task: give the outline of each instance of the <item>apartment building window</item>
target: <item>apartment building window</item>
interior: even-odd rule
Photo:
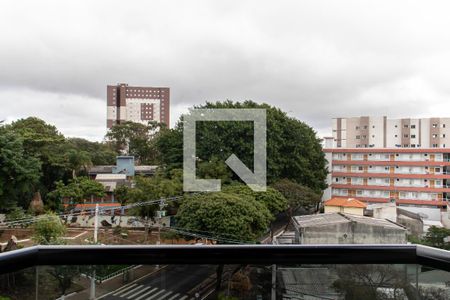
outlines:
[[[398,136],[399,135],[395,134],[394,137],[397,138]]]
[[[432,138],[437,138],[439,136],[436,134],[434,134],[433,133]]]
[[[369,127],[366,125],[362,128],[367,129]]]
[[[437,148],[438,146],[438,144],[432,144],[433,149],[434,148]]]
[[[387,166],[385,166],[384,169],[385,171],[389,171],[390,168]]]
[[[442,124],[442,128],[445,128],[445,124]]]
[[[445,138],[447,136],[444,134],[442,134],[442,138]]]
[[[372,128],[375,128],[375,125],[373,125]]]
[[[357,190],[356,193],[357,196],[362,196],[363,195],[363,191],[361,190]]]
[[[408,144],[404,144],[403,147],[407,148],[408,146]]]
[[[358,135],[357,134],[356,139],[360,139],[360,135]]]
[[[408,138],[408,134],[404,134],[404,138]]]
[[[395,125],[395,129],[396,128],[399,126]]]
[[[358,130],[361,128],[358,126],[356,126],[355,129]]]
[[[417,135],[413,134],[412,133],[411,138],[416,138],[416,136]]]
[[[411,125],[411,129],[415,129],[416,127],[416,125]]]
[[[438,125],[435,123],[433,124],[432,125],[433,128],[437,128]]]

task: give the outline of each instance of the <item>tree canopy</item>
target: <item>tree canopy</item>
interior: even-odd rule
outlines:
[[[24,146],[24,141],[21,136],[0,126],[0,211],[5,211],[18,205],[26,208],[30,200],[42,174],[41,171],[41,162],[36,158],[28,154]]]
[[[258,104],[252,101],[238,102],[227,101],[212,103],[208,102],[204,105],[194,107],[211,109],[230,108],[257,108],[266,109],[267,119],[267,177],[269,184],[284,178],[289,178],[318,192],[322,191],[326,186],[325,181],[327,172],[325,159],[322,151],[321,142],[312,128],[297,119],[290,117],[279,109],[265,104]],[[224,122],[196,122],[196,154],[199,164],[216,160],[224,161],[233,153],[252,170],[253,164],[253,122]],[[183,126],[193,126],[183,122],[183,117],[181,117],[175,128],[162,131],[156,143],[160,153],[165,153],[161,157],[163,165],[169,168],[181,168],[183,159]],[[237,179],[235,175],[232,179]]]
[[[268,186],[266,192],[256,192],[250,189],[247,185],[239,184],[233,184],[222,188],[223,193],[228,193],[240,195],[245,195],[253,198],[257,201],[261,203],[274,215],[276,215],[286,210],[288,206],[288,203],[285,197],[278,191]]]
[[[287,199],[289,207],[294,210],[298,208],[302,208],[306,210],[309,210],[317,207],[321,200],[321,195],[316,192],[310,188],[299,184],[290,180],[285,178],[274,183],[272,187],[280,192]]]
[[[155,136],[157,136],[160,130],[165,125],[152,122],[146,125],[129,121],[115,125],[108,131],[105,137],[107,141],[116,152],[134,156],[138,164],[156,164],[158,161],[158,153],[157,149],[154,145],[155,141]]]
[[[264,204],[257,201],[251,196],[219,192],[198,195],[187,197],[182,203],[176,216],[177,226],[183,230],[200,233],[208,236],[224,243],[234,243],[255,241],[267,231],[269,224],[273,217]]]

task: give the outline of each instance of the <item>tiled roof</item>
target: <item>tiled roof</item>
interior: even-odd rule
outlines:
[[[324,203],[325,206],[330,206],[349,207],[362,208],[366,208],[367,206],[366,204],[354,198],[331,198]]]

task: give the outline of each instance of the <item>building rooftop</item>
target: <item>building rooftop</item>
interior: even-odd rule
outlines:
[[[394,222],[384,219],[380,219],[369,217],[355,215],[342,213],[323,213],[325,214],[308,215],[302,216],[298,216],[292,217],[298,227],[314,227],[334,225],[336,224],[354,222],[375,226],[395,228],[404,229],[404,227]]]
[[[126,174],[97,174],[95,179],[98,181],[110,181],[121,180],[125,180],[127,179]]]
[[[331,198],[324,203],[325,206],[332,206],[347,207],[362,208],[366,208],[367,206],[366,204],[354,198]]]

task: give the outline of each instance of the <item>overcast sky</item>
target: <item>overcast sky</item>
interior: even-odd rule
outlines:
[[[229,0],[181,1],[9,1],[1,0],[0,6],[0,120],[10,121],[29,116],[37,116],[55,125],[67,136],[78,136],[100,141],[106,131],[106,85],[124,82],[131,85],[166,86],[171,88],[171,115],[172,125],[187,107],[210,100],[252,100],[276,105],[315,128],[321,136],[330,135],[331,118],[341,116],[370,115],[387,115],[391,117],[450,116],[450,1],[319,1],[235,1]]]

